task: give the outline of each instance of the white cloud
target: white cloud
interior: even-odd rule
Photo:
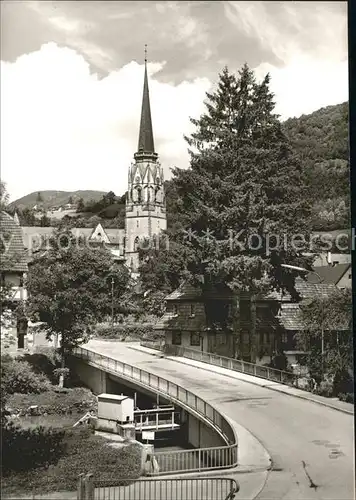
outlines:
[[[1,62],[1,145],[2,178],[6,182],[12,199],[34,191],[49,189],[67,190],[84,189],[112,190],[121,195],[126,189],[128,166],[137,147],[138,131],[142,95],[143,67],[133,62],[101,79],[90,73],[89,65],[84,58],[73,50],[50,43],[42,46],[40,50],[20,57],[13,63]],[[149,64],[152,115],[157,151],[167,171],[173,165],[184,167],[188,165],[188,156],[182,135],[190,130],[189,116],[199,116],[203,109],[203,100],[210,83],[207,79],[197,79],[193,82],[183,82],[176,86],[156,81],[153,75],[163,67],[163,63]]]
[[[254,69],[258,79],[262,79],[269,72],[271,76],[271,82],[270,87],[275,96],[276,107],[275,109],[276,113],[280,114],[282,120],[287,118],[310,113],[322,107],[337,104],[348,100],[348,65],[347,61],[331,61],[314,59],[306,57],[298,57],[285,67],[279,68],[267,63],[262,64]]]
[[[309,113],[325,106],[339,103],[348,100],[348,81],[346,3],[318,2],[283,2],[276,4],[265,2],[239,2],[224,2],[226,17],[246,36],[259,40],[261,47],[271,52],[281,61],[281,65],[273,65],[267,61],[254,68],[258,78],[262,78],[268,71],[271,75],[271,89],[275,94],[276,112],[280,114],[282,119]]]

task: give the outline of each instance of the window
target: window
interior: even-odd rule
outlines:
[[[352,273],[349,273],[348,275],[348,279],[352,279]]]
[[[137,220],[137,229],[139,226],[139,220]]]
[[[191,304],[190,307],[190,317],[195,317],[195,304]]]
[[[139,239],[137,236],[134,242],[134,252],[137,252],[138,251],[139,243]]]
[[[178,307],[175,303],[172,307],[172,309],[173,315],[177,316],[178,314]]]
[[[199,333],[191,333],[190,340],[190,345],[193,346],[200,346],[200,337]]]
[[[222,333],[220,333],[216,335],[216,341],[217,345],[225,345],[226,343],[226,334]]]
[[[172,335],[172,344],[175,345],[181,345],[181,332],[173,332]]]
[[[251,318],[251,312],[250,303],[246,301],[241,304],[240,311],[240,320],[244,322],[250,322]]]
[[[288,340],[288,338],[287,333],[283,332],[285,333],[282,333],[281,338],[282,343],[286,344]]]

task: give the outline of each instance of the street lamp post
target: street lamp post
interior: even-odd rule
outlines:
[[[111,319],[112,327],[114,324],[114,279],[112,276],[111,283],[111,315]]]
[[[322,370],[322,374],[324,377],[324,311],[323,294],[321,297],[321,332],[321,352]],[[319,280],[319,284],[323,283],[324,282],[324,278],[323,278],[315,271],[311,270],[311,271],[306,269],[302,267],[286,264],[281,264],[281,267],[293,270],[298,271],[301,273],[307,274],[308,273],[312,273],[317,276]]]

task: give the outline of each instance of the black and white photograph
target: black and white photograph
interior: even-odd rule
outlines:
[[[1,129],[0,244],[1,338],[1,495],[3,499],[64,500],[355,500],[354,394],[352,264],[355,236],[351,214],[352,108],[350,14],[347,1],[252,1],[2,0],[0,96]]]

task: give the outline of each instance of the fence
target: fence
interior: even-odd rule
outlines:
[[[171,401],[186,408],[188,412],[199,415],[225,442],[225,446],[165,452],[156,452],[152,457],[152,461],[158,464],[158,471],[155,466],[150,474],[162,474],[201,471],[235,467],[237,463],[238,448],[236,435],[230,423],[211,405],[191,392],[170,381],[146,371],[115,359],[105,356],[84,348],[78,348],[73,351],[74,356],[87,360],[91,364],[112,373],[159,392],[167,396]]]
[[[77,499],[80,500],[233,500],[236,493],[240,490],[239,485],[234,479],[228,478],[214,478],[164,479],[141,479],[125,486],[114,486],[110,483],[99,480],[94,480],[92,474],[88,474],[79,476]]]
[[[293,373],[280,370],[247,362],[231,358],[225,357],[215,354],[187,347],[178,346],[169,344],[165,344],[162,349],[166,355],[179,356],[206,363],[262,378],[291,386],[298,387],[298,376]],[[141,345],[152,349],[158,349],[157,344],[142,340]]]

